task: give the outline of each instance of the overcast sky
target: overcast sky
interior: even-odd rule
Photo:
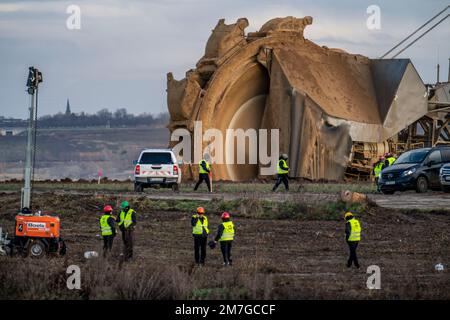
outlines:
[[[240,17],[248,17],[250,25],[245,31],[257,31],[266,20],[276,17],[291,16],[302,17],[308,15],[313,16],[315,22],[305,30],[305,37],[321,45],[341,48],[352,53],[360,53],[372,58],[378,57],[435,14],[449,4],[449,0],[371,1],[359,0],[351,1],[315,0],[311,1],[289,0],[268,1],[264,0],[157,0],[135,0],[9,1],[0,0],[0,116],[26,118],[29,98],[25,91],[27,68],[32,65],[37,67],[44,73],[44,82],[41,86],[39,112],[40,116],[65,110],[66,98],[70,99],[72,111],[93,113],[103,108],[108,108],[113,111],[123,107],[136,114],[146,112],[157,113],[166,111],[166,73],[172,71],[177,79],[183,78],[188,69],[193,68],[203,53],[206,42],[212,30],[220,18],[225,18],[227,23],[233,23]],[[448,61],[450,54],[450,18],[398,57],[410,58],[416,67],[424,82],[429,83],[436,81],[436,63],[441,63],[441,80],[447,79]],[[81,7],[81,30],[69,30],[66,26],[67,15],[66,10],[71,3]],[[374,4],[381,8],[381,30],[370,30],[366,27],[367,7]]]

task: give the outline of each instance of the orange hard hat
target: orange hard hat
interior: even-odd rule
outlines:
[[[110,205],[106,205],[105,207],[104,205],[103,212],[107,213],[105,212],[112,212],[113,210],[112,206]]]
[[[223,212],[222,217],[222,219],[229,219],[230,218],[230,214],[227,212]]]
[[[204,214],[205,213],[205,209],[202,207],[198,207],[197,209],[197,213],[202,214]]]

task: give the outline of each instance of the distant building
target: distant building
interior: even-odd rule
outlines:
[[[71,111],[69,99],[67,99],[66,108],[65,114],[66,116],[70,116],[72,114]]]
[[[0,129],[11,128],[18,128],[16,127],[22,128],[27,126],[27,120],[17,119],[11,118],[7,118],[1,117],[0,120]]]

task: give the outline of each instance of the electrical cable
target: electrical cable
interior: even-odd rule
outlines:
[[[437,14],[430,19],[425,23],[404,39],[399,43],[383,55],[379,58],[382,59],[386,57],[386,56],[397,48],[409,39],[415,34],[427,25],[437,17],[447,10],[449,7],[450,9],[450,5],[449,5],[446,7]]]
[[[421,35],[412,42],[409,44],[404,48],[392,57],[392,59],[396,57],[411,46],[424,36],[438,25],[445,20],[450,16],[450,14],[449,14],[443,18],[431,27]]]

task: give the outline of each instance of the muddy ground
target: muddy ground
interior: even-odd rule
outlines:
[[[35,197],[35,206],[57,214],[62,218],[62,234],[69,248],[67,256],[62,258],[31,259],[0,257],[0,299],[224,299],[450,299],[450,214],[439,211],[428,212],[389,210],[382,208],[372,208],[359,216],[363,230],[362,240],[358,249],[362,269],[348,269],[345,265],[347,257],[347,247],[344,241],[344,222],[334,216],[329,219],[311,217],[295,219],[259,218],[237,211],[232,213],[237,232],[233,248],[233,267],[223,268],[219,249],[208,250],[207,265],[201,268],[194,267],[190,221],[191,212],[176,210],[170,206],[162,210],[158,200],[148,203],[140,198],[130,200],[138,211],[138,226],[136,230],[135,257],[131,263],[121,263],[119,257],[121,245],[120,237],[115,238],[113,258],[107,259],[84,260],[83,253],[89,250],[102,251],[98,227],[99,209],[107,202],[115,206],[124,199],[120,196],[86,194],[78,195],[44,193]],[[0,198],[0,226],[12,232],[14,225],[14,217],[21,196],[17,193],[1,193]],[[66,267],[72,264],[80,265],[82,275],[81,290],[69,290],[66,286]],[[381,290],[370,290],[366,288],[367,268],[370,264],[381,267]],[[220,219],[220,209],[209,213],[211,230],[214,234]],[[436,263],[442,263],[446,269],[442,272],[434,271]]]

